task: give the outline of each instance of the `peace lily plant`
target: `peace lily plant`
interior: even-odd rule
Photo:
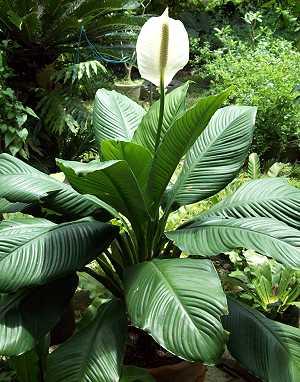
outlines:
[[[217,362],[227,344],[233,355],[252,372],[268,382],[300,381],[299,329],[269,320],[256,311],[225,295],[212,260],[214,256],[238,247],[253,249],[261,254],[275,259],[288,267],[297,268],[300,262],[300,192],[281,178],[252,180],[240,187],[234,194],[172,232],[165,232],[169,216],[180,207],[200,201],[214,195],[232,181],[242,167],[252,140],[256,108],[244,106],[221,106],[228,97],[228,92],[200,99],[190,108],[185,108],[189,82],[165,95],[165,89],[175,75],[188,61],[188,36],[181,22],[169,18],[167,11],[160,17],[151,18],[142,28],[137,44],[137,60],[142,77],[160,87],[160,99],[146,112],[141,106],[117,92],[100,89],[96,94],[94,110],[94,128],[100,158],[89,163],[56,160],[69,183],[64,183],[7,154],[0,154],[0,212],[5,213],[20,211],[34,216],[2,221],[0,225],[0,354],[11,358],[21,381],[71,382],[152,381],[147,371],[122,365],[127,337],[128,323],[149,333],[162,347],[184,360],[212,365]],[[91,311],[72,337],[48,355],[48,334],[57,322],[76,290],[78,279],[76,272],[87,272],[111,292],[111,299]],[[180,162],[178,177],[173,176]]]

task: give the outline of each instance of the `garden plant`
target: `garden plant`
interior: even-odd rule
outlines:
[[[225,294],[213,262],[214,256],[238,248],[252,249],[291,268],[298,268],[300,263],[300,191],[281,178],[254,179],[244,184],[234,193],[204,213],[174,230],[164,232],[169,216],[181,206],[188,205],[210,197],[224,188],[235,178],[247,157],[254,130],[256,108],[246,106],[222,106],[230,93],[230,89],[219,94],[199,99],[188,110],[185,105],[189,82],[166,94],[166,89],[176,73],[187,64],[189,57],[188,37],[182,22],[169,18],[167,10],[162,16],[150,18],[143,27],[137,40],[137,62],[142,77],[160,88],[160,97],[147,112],[138,104],[121,94],[103,89],[98,90],[95,99],[93,123],[100,158],[87,163],[57,159],[57,163],[68,182],[61,182],[54,177],[45,174],[9,154],[0,154],[0,213],[21,212],[30,216],[2,221],[0,225],[0,354],[10,358],[15,367],[20,382],[74,382],[153,381],[147,371],[123,364],[129,324],[150,334],[158,344],[181,359],[212,365],[219,360],[227,344],[232,355],[254,374],[264,380],[274,382],[297,382],[300,378],[300,329],[270,320],[260,313]],[[74,294],[78,281],[77,272],[87,272],[111,292],[111,299],[97,307],[75,334],[49,354],[48,334],[55,325]],[[181,162],[180,174],[174,179],[173,174]]]

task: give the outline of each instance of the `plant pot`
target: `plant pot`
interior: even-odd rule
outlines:
[[[115,82],[115,86],[116,90],[132,99],[137,101],[140,99],[141,89],[143,82],[142,80],[138,80],[140,81],[126,82]]]
[[[154,378],[157,382],[204,382],[207,369],[203,364],[197,363],[192,364],[187,362],[181,362],[176,364],[163,366],[155,368],[148,369],[149,372]]]

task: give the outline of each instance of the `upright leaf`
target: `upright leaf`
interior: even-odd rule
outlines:
[[[149,172],[152,160],[152,156],[149,150],[137,144],[129,142],[116,141],[110,140],[106,140],[101,142],[101,152],[103,157],[105,161],[114,160],[122,160],[126,161],[137,181],[141,189],[144,189],[148,180]]]
[[[93,321],[86,327],[63,344],[49,356],[48,368],[45,382],[118,382],[121,374],[121,364],[125,347],[127,322],[124,307],[120,301],[111,301],[100,306],[98,313]]]
[[[47,283],[55,278],[63,276],[69,273],[80,269],[107,248],[116,235],[118,231],[117,227],[90,219],[85,219],[63,224],[55,224],[43,219],[22,219],[3,221],[0,225],[0,292],[10,292],[22,287]]]
[[[160,101],[154,102],[147,113],[144,116],[138,128],[135,132],[133,139],[133,141],[147,148],[150,152],[154,153],[159,117]],[[185,111],[186,97],[189,85],[189,81],[183,85],[177,88],[165,96],[165,102],[163,122],[161,134],[162,139],[166,133],[171,126],[178,117]]]
[[[93,116],[93,125],[97,144],[103,140],[108,139],[131,141],[135,130],[136,130],[145,112],[143,108],[129,98],[115,91],[111,91],[104,89],[99,89],[96,93]]]
[[[173,188],[169,193],[168,202],[169,206],[174,202],[178,205],[184,205],[194,203],[215,194],[222,189],[233,180],[237,173],[241,168],[247,156],[252,139],[256,112],[256,108],[243,106],[228,106],[216,111],[209,123],[200,136],[188,152],[181,171]]]
[[[227,219],[213,218],[208,219],[199,219],[183,226],[183,228],[167,233],[167,237],[175,242],[180,249],[187,252],[191,255],[204,256],[213,256],[239,247],[243,247],[249,249],[253,249],[266,256],[272,257],[278,261],[290,267],[300,267],[300,232],[277,220],[265,218],[243,218],[239,219],[231,218]]]
[[[300,190],[289,185],[287,179],[279,178],[266,178],[250,181],[243,185],[232,195],[224,199],[200,216],[207,217],[214,216],[239,218],[258,217],[263,217],[274,218],[296,228],[300,228]]]
[[[161,346],[178,356],[189,361],[202,361],[208,364],[215,363],[223,351],[226,336],[219,318],[227,312],[226,299],[220,281],[212,263],[207,260],[185,259],[168,259],[166,260],[154,260],[136,265],[128,269],[125,275],[125,294],[129,315],[133,324],[149,333]]]
[[[252,179],[256,179],[260,177],[261,176],[261,172],[260,165],[259,156],[256,154],[258,153],[252,153],[249,155],[248,164],[248,176]]]
[[[230,333],[228,347],[231,353],[242,365],[264,381],[281,382],[298,382],[300,379],[300,329],[289,326],[264,317],[261,313],[229,297],[228,302],[230,314],[223,319],[224,326]]]
[[[216,96],[211,96],[201,99],[191,108],[185,113],[175,120],[162,139],[154,158],[149,177],[149,192],[155,203],[159,203],[164,192],[174,172],[182,157],[193,144],[204,129],[215,112],[227,97],[228,92],[224,92]]]
[[[39,340],[43,338],[57,323],[75,291],[78,283],[78,277],[74,274],[65,278],[56,280],[50,283],[37,288],[25,289],[12,294],[2,295],[0,299],[0,354],[6,356],[18,356],[34,348]]]

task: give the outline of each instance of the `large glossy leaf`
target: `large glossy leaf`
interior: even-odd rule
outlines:
[[[96,211],[99,207],[74,190],[69,185],[62,183],[54,178],[43,173],[13,156],[6,154],[0,154],[0,198],[4,198],[11,203],[20,203],[11,208],[22,210],[24,208],[24,204],[39,203],[58,212],[76,217],[82,217],[87,216]],[[7,206],[0,204],[0,208],[3,207],[0,212],[7,212]]]
[[[131,170],[136,178],[141,189],[144,189],[148,180],[149,172],[152,160],[152,156],[149,150],[144,147],[134,143],[128,142],[116,141],[110,140],[106,140],[101,142],[101,152],[103,159],[107,161],[112,160],[125,160],[128,164]]]
[[[175,202],[178,206],[194,203],[213,195],[222,189],[233,180],[237,173],[241,168],[247,156],[252,139],[256,112],[256,108],[243,106],[228,106],[216,111],[209,123],[200,136],[188,152],[181,171],[173,188],[169,194],[167,205],[170,205]]]
[[[191,255],[208,256],[213,256],[238,247],[243,247],[249,249],[253,249],[266,256],[272,257],[278,261],[290,267],[300,267],[300,231],[290,227],[283,223],[273,219],[265,218],[243,218],[239,219],[231,218],[227,219],[211,218],[204,220],[204,219],[187,224],[181,229],[167,233],[167,237],[175,242],[180,249],[187,252]]]
[[[115,91],[111,91],[104,89],[99,89],[96,93],[93,116],[93,125],[97,143],[99,143],[103,140],[108,139],[131,141],[132,137],[142,118],[145,113],[144,109],[139,105],[127,97]]]
[[[145,147],[153,153],[155,148],[155,141],[157,133],[159,117],[160,100],[156,101],[153,104],[143,118],[141,123],[138,128],[135,132],[133,139],[133,141]],[[165,96],[165,102],[163,123],[161,133],[161,138],[163,138],[170,127],[179,116],[185,111],[186,97],[189,85],[189,81],[183,85],[177,88]]]
[[[261,313],[229,297],[228,302],[230,314],[224,318],[223,322],[225,327],[230,333],[228,346],[231,353],[242,365],[264,381],[281,382],[298,382],[300,379],[300,329],[286,325],[264,317]]]
[[[81,268],[104,250],[110,243],[118,232],[117,227],[90,219],[85,219],[63,224],[55,224],[44,219],[22,219],[3,221],[0,225],[0,292],[9,292],[25,286],[44,284],[56,278]]]
[[[154,378],[150,375],[146,369],[130,366],[126,366],[123,368],[122,375],[120,381],[121,382],[155,382]]]
[[[12,203],[6,200],[7,199],[0,198],[0,213],[12,213],[20,211],[23,211],[27,206],[28,208],[28,204],[24,203]]]
[[[222,353],[226,337],[219,318],[227,312],[226,303],[226,298],[223,292],[220,281],[212,263],[208,260],[188,259],[167,259],[165,260],[154,260],[130,267],[125,275],[125,295],[130,319],[134,325],[146,331],[164,348],[180,357],[189,361],[202,361],[208,364],[213,364]]]
[[[201,216],[208,216],[233,217],[238,218],[245,217],[265,217],[274,218],[283,222],[296,228],[300,228],[300,190],[289,185],[287,180],[283,178],[266,178],[250,181],[242,186],[232,195],[226,198],[214,206]]]
[[[128,165],[124,160],[115,160],[103,162],[93,161],[89,163],[83,163],[72,161],[67,161],[59,160],[58,163],[63,172],[65,173],[69,181],[75,189],[82,193],[92,194],[109,204],[124,215],[131,221],[132,225],[138,228],[147,215],[144,199],[136,179]]]
[[[149,177],[149,193],[156,203],[160,202],[162,196],[174,172],[182,157],[193,144],[207,125],[212,116],[228,96],[228,92],[224,92],[216,96],[211,96],[201,99],[191,108],[185,113],[175,120],[175,121],[166,133],[158,147],[156,154],[155,154]]]
[[[50,283],[37,288],[28,289],[22,290],[12,294],[2,295],[0,299],[0,354],[6,356],[17,356],[26,352],[36,346],[37,342],[51,330],[59,320],[62,313],[75,292],[78,282],[77,276],[75,274],[66,278],[56,280]]]
[[[75,335],[51,354],[49,358],[48,369],[45,382],[118,382],[121,374],[121,364],[125,347],[127,321],[123,304],[119,301],[111,301],[100,306],[98,313],[93,321],[86,327]]]

